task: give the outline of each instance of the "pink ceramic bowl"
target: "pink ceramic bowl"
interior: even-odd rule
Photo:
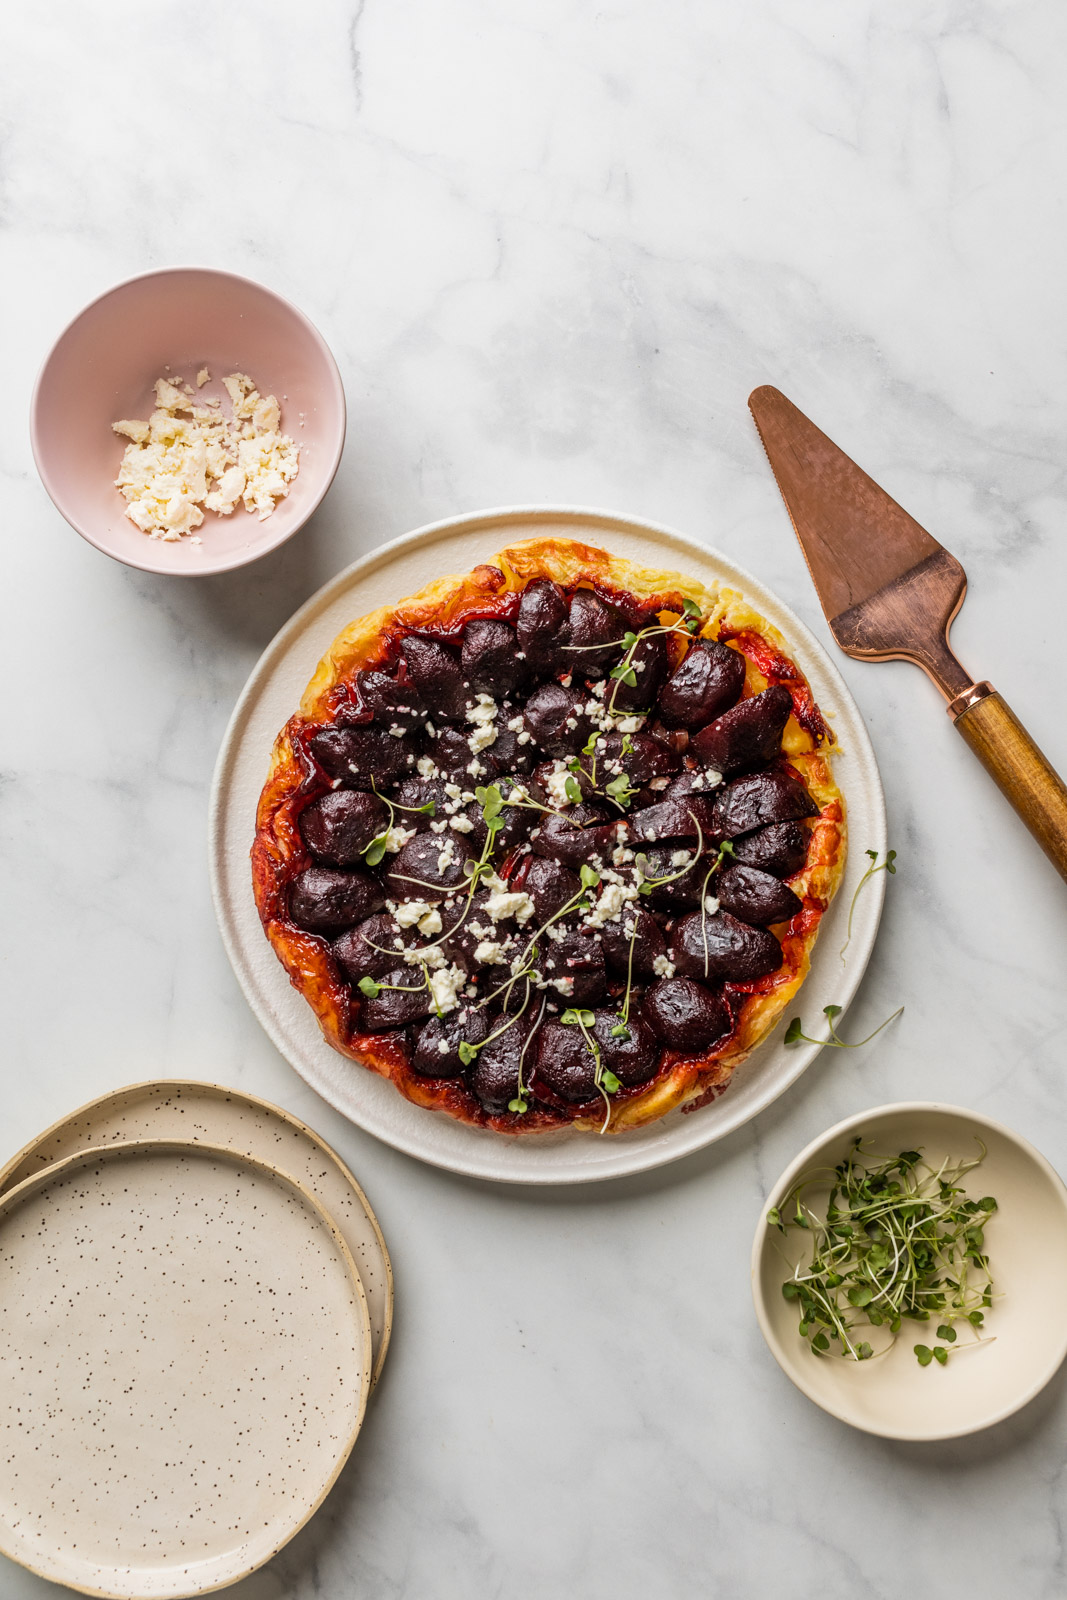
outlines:
[[[68,522],[91,544],[124,563],[148,571],[188,576],[229,571],[281,545],[309,519],[329,488],[340,462],[345,432],[345,397],[337,365],[322,337],[302,313],[274,292],[248,279],[208,268],[174,268],[138,276],[116,286],[85,308],[61,334],[41,369],[31,403],[31,442],[38,470],[51,499]],[[220,379],[231,372],[249,373],[263,393],[275,393],[281,402],[282,429],[300,445],[300,469],[287,494],[264,522],[240,507],[227,517],[206,513],[198,547],[184,538],[174,544],[147,537],[125,515],[125,501],[114,484],[126,442],[112,431],[113,420],[148,417],[154,406],[153,384],[168,368],[195,383],[196,373],[206,365],[214,380],[204,394],[222,394]]]

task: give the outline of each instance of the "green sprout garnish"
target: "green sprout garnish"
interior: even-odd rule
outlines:
[[[824,1039],[814,1039],[804,1033],[800,1017],[794,1017],[788,1025],[784,1037],[784,1043],[788,1045],[803,1041],[807,1043],[846,1049],[860,1048],[872,1039],[900,1015],[904,1009],[903,1005],[862,1040],[852,1043],[845,1042],[837,1034],[835,1025],[837,1017],[841,1015],[843,1008],[837,1005],[828,1005],[822,1009],[829,1025],[829,1036]]]
[[[361,852],[368,866],[379,865],[385,853],[388,837],[394,825],[396,811],[409,812],[416,815],[426,815],[434,817],[437,804],[432,800],[418,807],[403,806],[379,792],[372,776],[371,787],[376,797],[384,803],[388,809],[388,814],[385,828],[372,838]]]
[[[870,859],[871,864],[864,874],[856,888],[850,904],[846,933],[846,939],[840,950],[840,956],[844,965],[845,953],[851,941],[854,910],[861,891],[871,878],[879,872],[884,871],[893,876],[896,871],[895,862],[897,853],[894,849],[888,851],[884,862],[878,865],[878,852],[869,848],[865,853]]]
[[[831,1353],[859,1361],[887,1353],[905,1321],[937,1322],[936,1336],[942,1345],[916,1344],[913,1349],[920,1366],[945,1365],[958,1339],[956,1323],[974,1331],[965,1349],[981,1343],[985,1313],[992,1305],[993,1285],[984,1243],[984,1225],[997,1206],[995,1198],[967,1199],[960,1180],[983,1161],[986,1150],[979,1140],[980,1156],[968,1161],[945,1161],[935,1169],[915,1150],[902,1151],[894,1158],[871,1165],[858,1137],[845,1160],[835,1167],[806,1174],[767,1216],[768,1224],[785,1234],[790,1227],[808,1231],[813,1239],[810,1263],[798,1263],[782,1286],[783,1298],[797,1304],[801,1314],[799,1331],[817,1354]],[[830,1187],[823,1218],[806,1202],[807,1190],[825,1187],[829,1175]],[[853,1337],[858,1328],[884,1329],[889,1342],[876,1352],[869,1341]]]
[[[609,1096],[618,1092],[621,1087],[621,1081],[603,1062],[599,1046],[591,1031],[595,1024],[595,1015],[592,1010],[577,1008],[568,1008],[561,1016],[560,1020],[562,1024],[579,1028],[586,1046],[594,1058],[595,1076],[595,1086],[605,1105],[605,1118],[600,1130],[601,1134],[605,1133],[610,1122],[611,1108]]]

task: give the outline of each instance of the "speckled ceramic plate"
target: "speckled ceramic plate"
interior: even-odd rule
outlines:
[[[283,1109],[233,1089],[193,1080],[155,1080],[123,1087],[82,1106],[44,1131],[20,1150],[0,1170],[0,1194],[78,1150],[147,1138],[174,1138],[223,1146],[270,1163],[302,1183],[320,1202],[338,1226],[356,1262],[367,1297],[373,1350],[372,1383],[376,1383],[383,1367],[391,1333],[393,1309],[393,1279],[391,1263],[378,1220],[357,1181],[335,1152],[311,1129]]]
[[[357,1436],[369,1392],[371,1349],[367,1305],[355,1263],[336,1226],[306,1189],[276,1168],[224,1148],[170,1141],[141,1141],[73,1154],[0,1198],[0,1550],[39,1575],[95,1596],[192,1597],[225,1586],[265,1563],[308,1520],[333,1483]]]
[[[720,554],[665,528],[606,513],[562,508],[519,508],[485,512],[432,525],[389,543],[341,573],[300,609],[265,651],[238,703],[220,751],[212,797],[210,851],[213,891],[222,937],[246,997],[277,1047],[312,1088],[368,1132],[420,1159],[465,1174],[500,1181],[547,1184],[596,1181],[662,1165],[724,1137],[761,1111],[797,1079],[818,1053],[819,1046],[785,1047],[780,1028],[737,1070],[722,1097],[693,1112],[676,1111],[646,1127],[605,1137],[570,1131],[511,1139],[411,1104],[387,1081],[343,1057],[324,1041],[311,1008],[291,986],[262,930],[252,892],[249,858],[256,808],[275,737],[296,708],[318,662],[341,628],[357,616],[415,593],[440,575],[465,573],[511,542],[533,537],[581,538],[639,564],[671,569],[738,589],[786,637],[839,741],[833,769],[848,806],[849,857],[839,893],[822,922],[808,975],[795,1007],[812,1024],[826,1004],[848,1005],[858,986],[874,943],[882,906],[885,874],[876,874],[857,902],[846,966],[840,959],[850,901],[868,863],[865,850],[887,848],[884,798],[872,747],[860,712],[832,662],[802,622],[764,585]]]

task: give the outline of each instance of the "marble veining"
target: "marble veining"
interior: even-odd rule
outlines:
[[[901,1022],[854,1055],[828,1051],[780,1102],[728,1142],[661,1172],[582,1192],[505,1192],[420,1167],[348,1126],[309,1093],[267,1042],[239,994],[214,927],[206,874],[206,799],[218,740],[259,651],[298,604],[351,559],[412,526],[482,506],[546,502],[608,507],[679,527],[755,571],[828,638],[744,401],[754,384],[775,381],[963,560],[972,588],[953,637],[964,664],[995,682],[1062,770],[1067,752],[1057,693],[1066,582],[1065,200],[1067,12],[1053,0],[662,1],[591,6],[576,0],[395,0],[214,8],[43,0],[0,16],[0,244],[5,381],[0,396],[7,697],[0,794],[5,856],[5,1156],[62,1113],[120,1084],[166,1074],[228,1082],[286,1106],[322,1133],[367,1187],[389,1242],[399,1285],[393,1348],[352,1459],[318,1517],[266,1568],[235,1591],[245,1600],[342,1596],[630,1600],[646,1594],[887,1598],[923,1588],[952,1600],[1058,1600],[1067,1586],[1066,1377],[993,1434],[934,1448],[900,1446],[846,1431],[792,1390],[761,1343],[748,1298],[748,1247],[762,1194],[816,1132],[861,1107],[918,1095],[957,1101],[1006,1120],[1067,1169],[1063,1066],[1065,890],[952,730],[930,685],[910,666],[843,664],[880,756],[898,862],[874,959],[845,1025],[860,1037],[903,1001]],[[257,277],[298,301],[332,343],[348,391],[349,441],[334,490],[304,533],[251,569],[187,584],[124,570],[79,541],[49,505],[32,467],[25,420],[35,370],[58,329],[92,296],[133,271],[199,260]],[[4,1564],[0,1594],[26,1600],[62,1592]]]

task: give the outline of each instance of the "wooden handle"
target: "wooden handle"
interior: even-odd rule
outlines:
[[[1001,696],[988,685],[982,683],[948,708],[959,731],[1061,874],[1067,880],[1067,787]],[[957,712],[955,708],[961,702],[968,702]]]

